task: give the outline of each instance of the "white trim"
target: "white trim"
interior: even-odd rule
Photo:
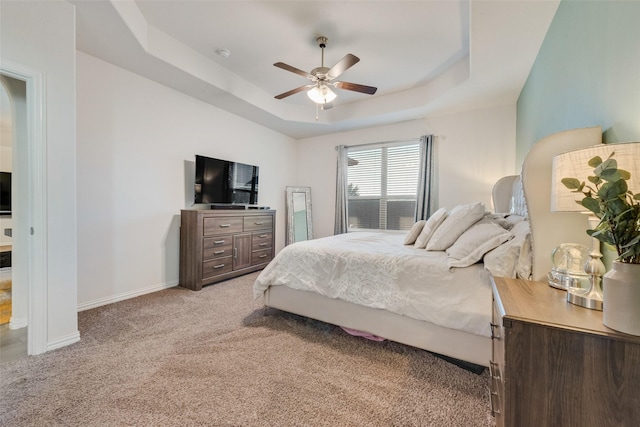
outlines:
[[[18,318],[11,316],[9,324],[9,328],[13,330],[16,329],[20,329],[24,327],[28,326],[28,319],[26,318]]]
[[[26,214],[28,218],[32,232],[31,237],[28,242],[28,320],[29,328],[27,336],[28,348],[28,354],[33,355],[45,352],[50,346],[47,342],[48,317],[47,302],[48,289],[47,256],[47,234],[46,161],[46,114],[45,110],[46,78],[44,73],[14,62],[4,58],[0,58],[0,73],[26,82],[27,128],[28,172],[28,208]]]
[[[77,331],[74,333],[66,336],[60,337],[48,342],[47,346],[46,351],[54,350],[74,343],[80,341],[80,335]]]
[[[78,311],[82,311],[102,306],[121,301],[170,288],[174,287],[178,285],[178,281],[173,281],[164,284],[156,285],[119,294],[108,297],[95,300],[84,303],[78,305]]]

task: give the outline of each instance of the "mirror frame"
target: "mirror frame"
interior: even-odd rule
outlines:
[[[287,216],[286,239],[286,245],[288,245],[295,242],[294,214],[293,203],[293,197],[294,193],[305,193],[305,205],[307,224],[307,240],[313,239],[312,213],[311,202],[311,191],[310,187],[298,187],[286,186],[286,212]]]

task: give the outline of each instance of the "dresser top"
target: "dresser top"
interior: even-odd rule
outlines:
[[[579,332],[605,336],[609,338],[631,342],[640,343],[640,337],[617,332],[603,325],[602,320],[602,312],[581,307],[567,302],[566,297],[566,291],[554,288],[545,283],[525,280],[494,277],[492,283],[495,299],[502,316],[507,319],[572,330]]]

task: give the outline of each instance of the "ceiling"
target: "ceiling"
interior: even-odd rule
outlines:
[[[302,138],[447,113],[515,103],[560,1],[519,0],[447,1],[275,1],[95,0],[71,0],[77,11],[77,49],[294,138]],[[331,109],[319,112],[303,91],[279,101],[274,96],[310,82],[304,77],[273,66],[274,62],[282,62],[307,72],[320,65],[322,55],[315,38],[321,35],[328,38],[323,64],[329,68],[349,52],[361,60],[336,80],[378,87],[377,94],[371,95],[336,89],[337,97]],[[229,49],[230,55],[227,59],[215,52],[220,49]]]

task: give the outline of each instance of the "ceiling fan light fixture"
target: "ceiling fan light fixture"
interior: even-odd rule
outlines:
[[[307,92],[307,96],[313,101],[318,104],[324,104],[332,102],[337,96],[329,87],[323,84],[324,85],[319,85],[314,87]]]

